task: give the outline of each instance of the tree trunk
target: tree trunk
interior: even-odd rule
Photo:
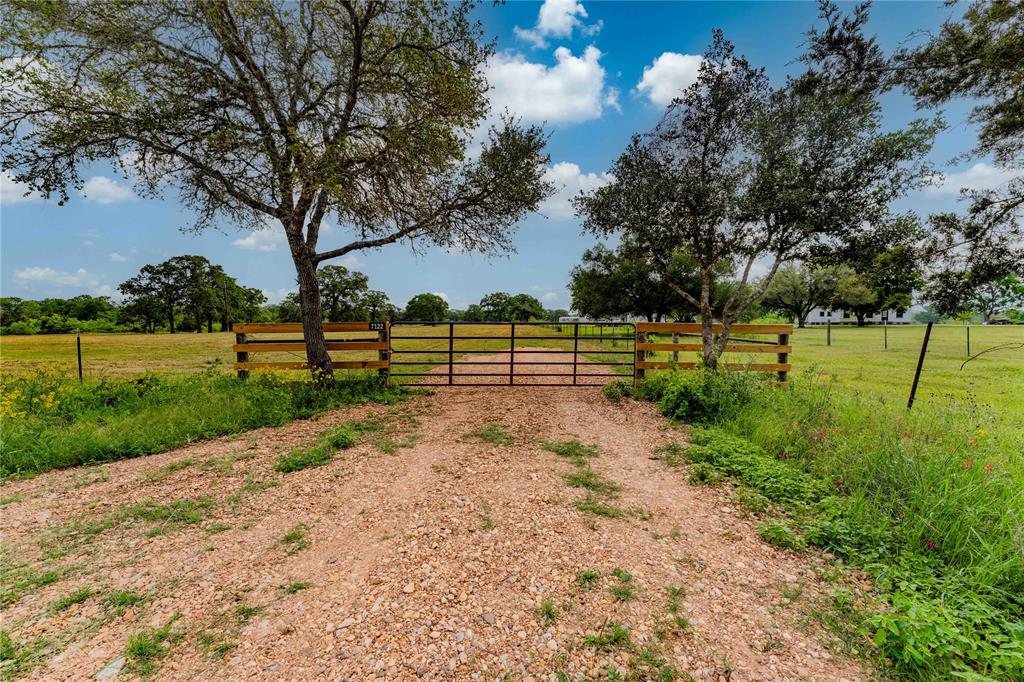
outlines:
[[[797,319],[798,321],[798,328],[805,328],[806,326],[806,322],[807,316],[806,314],[804,315],[798,315]]]
[[[208,316],[207,319],[207,332],[212,334],[213,330],[213,323],[212,316]]]
[[[172,307],[169,314],[169,333],[174,334],[175,332],[175,315]]]
[[[710,270],[706,271],[702,270],[700,274],[702,282],[701,287],[700,312],[702,327],[702,339],[703,361],[705,366],[712,369],[717,368],[717,357],[714,346],[713,313],[710,300],[711,285],[710,280],[711,275]]]
[[[307,359],[313,379],[320,385],[329,385],[334,383],[334,374],[332,362],[326,348],[323,321],[323,312],[321,298],[316,273],[316,265],[300,240],[297,248],[293,245],[292,254],[298,277],[299,291],[303,329],[306,347]]]
[[[855,313],[857,320],[857,327],[861,327],[865,326],[865,313],[857,312]]]

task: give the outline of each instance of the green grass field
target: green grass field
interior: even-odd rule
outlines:
[[[924,332],[922,325],[888,327],[888,349],[884,348],[882,327],[832,327],[832,347],[827,346],[825,328],[796,329],[791,360],[796,373],[813,368],[847,387],[897,404],[906,403]],[[1009,348],[987,353],[960,368],[967,356],[967,328],[960,325],[935,325],[917,397],[918,402],[973,401],[1013,421],[1024,422],[1024,348]],[[235,359],[231,347],[235,336],[229,333],[199,334],[91,334],[82,336],[83,360],[87,379],[136,377],[147,372],[181,374],[218,366],[229,372]],[[75,337],[71,334],[0,337],[0,368],[5,373],[27,373],[39,368],[58,366],[73,373],[75,364]],[[1024,343],[1024,327],[971,326],[971,353],[1003,344]],[[415,357],[425,363],[418,367],[403,367],[402,371],[418,370],[447,359],[447,338],[419,340],[396,340],[395,347],[438,352]],[[394,335],[445,336],[447,325],[432,327],[395,326]],[[508,326],[476,325],[462,327],[459,334],[497,337],[508,333]],[[496,338],[461,342],[455,347],[499,351],[507,349],[507,342]],[[614,347],[611,342],[598,339],[581,340],[580,349],[591,354]],[[533,341],[526,339],[517,343],[517,347],[542,346],[571,350],[571,341]],[[288,353],[267,353],[253,359],[272,361],[302,359]],[[519,327],[516,333],[525,336],[550,333],[539,327]],[[371,359],[375,354],[371,352],[346,355],[354,359]],[[765,359],[738,355],[729,357],[734,361]],[[624,342],[617,342],[615,350],[631,348]],[[414,356],[395,358],[410,362]],[[345,337],[372,336],[348,333]]]

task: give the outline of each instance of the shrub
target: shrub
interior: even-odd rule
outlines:
[[[619,402],[625,397],[631,395],[631,386],[624,381],[620,380],[616,380],[603,385],[602,390],[603,395],[608,399],[614,402]]]
[[[685,420],[694,423],[710,423],[731,417],[765,390],[767,378],[746,372],[717,371],[708,369],[662,372],[646,382],[641,393],[645,397],[656,402],[662,413],[673,419]]]

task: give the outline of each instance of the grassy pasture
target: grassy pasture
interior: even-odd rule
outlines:
[[[235,355],[231,350],[235,334],[215,332],[211,334],[82,334],[83,362],[86,378],[132,378],[147,373],[188,373],[216,367],[232,372]],[[58,366],[70,372],[76,371],[75,335],[0,336],[0,372],[18,374]],[[397,325],[393,327],[393,336],[427,336],[435,338],[405,340],[396,338],[395,349],[437,352],[395,357],[402,362],[422,361],[415,366],[402,366],[401,372],[420,372],[448,361],[448,323],[433,325]],[[460,350],[508,351],[510,327],[506,324],[494,325],[458,325],[456,335],[494,338],[456,340],[454,350],[457,358],[466,359]],[[541,347],[572,351],[572,339],[530,340],[530,336],[553,336],[558,332],[538,326],[521,324],[516,327],[516,348]],[[580,352],[597,353],[601,350],[631,350],[631,342],[601,340],[595,329],[581,329]],[[303,353],[274,352],[252,354],[249,360],[269,362],[302,361]],[[333,359],[360,360],[377,359],[376,351],[331,352]],[[377,340],[377,332],[328,333],[328,338]],[[295,340],[296,334],[255,334],[249,338],[263,340]],[[623,326],[618,334],[627,335],[631,333]],[[571,333],[569,325],[562,325],[563,333]],[[611,360],[617,356],[607,355],[596,359]],[[618,359],[628,361],[630,356],[622,355]]]
[[[822,328],[795,329],[791,342],[794,351],[790,356],[794,376],[810,369],[831,378],[844,387],[898,405],[904,405],[908,397],[925,330],[923,324],[888,327],[888,349],[884,348],[883,328],[879,326],[860,327],[834,326],[832,330],[832,346],[826,346],[826,330]],[[984,354],[961,367],[966,358],[966,326],[952,325],[934,325],[915,404],[970,403],[988,409],[1015,423],[1024,422],[1024,348],[1008,348]],[[1024,326],[971,326],[971,354],[1000,345],[1024,343]],[[774,356],[736,353],[725,356],[729,362],[774,362]],[[680,353],[680,361],[697,359],[698,353]],[[670,360],[670,352],[655,354],[657,360]],[[666,342],[671,339],[664,337],[657,340]]]

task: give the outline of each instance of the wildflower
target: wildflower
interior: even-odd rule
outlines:
[[[842,483],[840,479],[836,479],[833,484],[834,488],[837,490],[841,490],[842,488]]]
[[[986,430],[984,428],[980,428],[977,430],[977,434],[978,438],[985,438],[987,434]]]
[[[785,450],[780,450],[777,455],[779,459],[787,459],[788,455]]]
[[[984,467],[986,473],[991,473],[993,470],[993,464],[989,463],[986,463]]]
[[[973,462],[970,460],[964,460],[963,465],[964,469],[969,469],[973,467]]]
[[[938,549],[938,545],[931,539],[930,538],[927,542],[927,546],[929,550],[934,551]]]

